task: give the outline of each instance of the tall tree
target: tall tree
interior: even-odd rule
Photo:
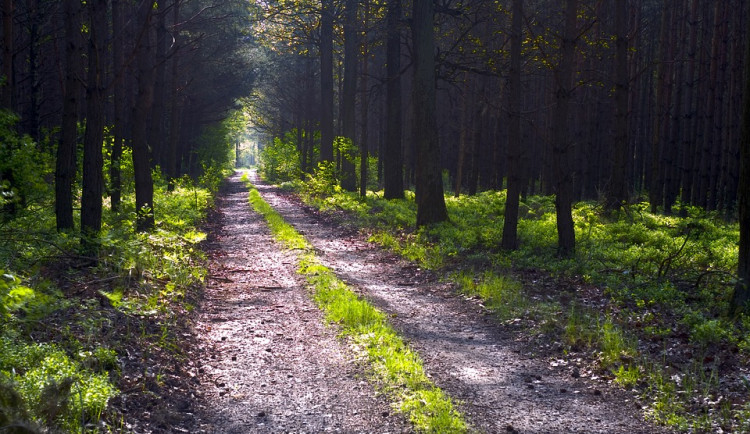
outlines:
[[[508,166],[507,191],[502,241],[502,249],[512,250],[517,248],[517,233],[519,198],[523,182],[521,178],[522,166],[521,121],[521,54],[523,15],[523,0],[513,0],[510,48],[510,68],[508,82],[509,99],[508,126]]]
[[[574,195],[571,134],[569,128],[568,119],[573,88],[573,68],[575,57],[575,49],[578,36],[577,21],[578,0],[565,0],[564,29],[562,38],[560,59],[556,73],[557,86],[556,95],[556,103],[552,128],[553,151],[555,188],[555,203],[557,219],[558,245],[558,255],[565,257],[571,257],[575,251],[575,234],[572,216],[572,204]]]
[[[12,109],[13,81],[13,51],[14,47],[13,40],[13,0],[3,0],[3,8],[2,12],[3,24],[3,72],[2,77],[4,81],[0,90],[0,95],[2,95],[2,99],[1,103],[3,108]]]
[[[614,145],[612,169],[607,198],[606,208],[610,210],[618,209],[628,200],[629,196],[627,177],[628,169],[628,153],[629,149],[628,136],[628,111],[629,84],[628,69],[627,0],[613,0],[614,5],[615,39],[615,66],[614,70],[615,100]]]
[[[153,13],[154,0],[143,0],[137,10],[138,23],[141,27],[141,34],[136,50],[138,92],[133,111],[133,126],[132,149],[133,166],[135,182],[135,203],[137,215],[137,230],[142,231],[152,230],[154,223],[153,183],[151,172],[151,155],[148,142],[151,110],[153,102],[154,86],[154,68],[152,63],[151,24]]]
[[[91,0],[86,5],[89,15],[88,68],[86,94],[86,128],[84,138],[84,143],[81,212],[82,245],[86,253],[94,255],[98,252],[98,239],[102,224],[103,162],[102,149],[104,125],[105,92],[103,80],[104,66],[106,60],[107,26],[106,18],[107,14],[107,0]]]
[[[402,13],[401,0],[388,0],[387,7],[386,76],[386,133],[384,151],[380,156],[383,162],[384,197],[388,199],[399,199],[404,197],[402,139],[401,62],[401,39],[400,22]]]
[[[350,142],[352,151],[354,149],[356,132],[356,109],[357,71],[359,48],[357,33],[357,9],[358,0],[346,0],[345,7],[344,36],[344,66],[342,110],[342,135]],[[354,191],[356,187],[356,176],[353,156],[348,152],[342,158],[341,187],[348,191]]]
[[[413,43],[413,89],[414,127],[412,131],[416,145],[415,196],[417,207],[417,227],[447,220],[448,216],[445,204],[440,163],[440,149],[435,112],[436,108],[434,11],[433,1],[415,1],[413,5],[412,27]]]
[[[121,162],[125,132],[126,83],[124,71],[125,65],[124,45],[125,41],[125,28],[124,6],[123,2],[114,1],[112,5],[112,28],[113,36],[112,45],[113,67],[115,78],[113,84],[113,139],[110,158],[110,183],[109,188],[111,209],[115,212],[119,211],[121,199]]]
[[[362,109],[362,130],[360,146],[360,196],[365,197],[367,192],[368,176],[368,138],[369,108],[369,97],[368,80],[370,55],[369,50],[368,38],[365,36],[362,43],[363,63],[362,86],[362,95],[361,99]],[[369,30],[370,12],[370,4],[369,0],[365,0],[364,5],[364,28]]]
[[[320,24],[320,55],[321,61],[320,66],[321,96],[320,131],[321,129],[320,161],[333,161],[334,117],[333,119],[334,107],[333,64],[333,0],[322,0],[322,4]]]
[[[73,205],[73,194],[72,190],[76,172],[76,164],[78,128],[78,99],[80,92],[80,70],[81,56],[79,40],[81,36],[80,27],[80,0],[67,0],[63,2],[65,35],[65,86],[63,94],[63,110],[60,139],[58,145],[56,159],[55,184],[55,201],[56,223],[58,232],[74,228]]]
[[[746,310],[750,301],[750,33],[748,33],[746,47],[744,81],[744,92],[742,128],[740,147],[739,210],[740,239],[739,243],[738,276],[731,303],[731,310],[735,313]]]

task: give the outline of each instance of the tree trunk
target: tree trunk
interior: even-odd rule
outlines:
[[[750,32],[747,37],[745,61],[743,115],[740,148],[739,209],[739,215],[740,237],[739,244],[738,277],[731,303],[731,309],[734,314],[747,310],[750,299],[750,67]],[[750,20],[750,12],[748,16]]]
[[[13,85],[13,52],[14,48],[13,39],[13,0],[3,0],[3,71],[2,78],[4,82],[0,88],[0,95],[2,95],[2,107],[8,109],[12,110],[12,99],[14,83]]]
[[[358,56],[359,48],[357,33],[357,0],[346,0],[345,8],[344,37],[344,64],[342,113],[342,135],[350,141],[351,148],[342,157],[341,185],[344,190],[351,191],[356,191],[356,177],[353,151],[356,145],[356,101]]]
[[[463,73],[463,89],[460,96],[460,106],[459,139],[457,160],[456,175],[454,181],[454,197],[460,196],[465,174],[466,160],[468,146],[468,139],[471,122],[469,114],[469,105],[471,89],[470,90],[471,81],[468,70]]]
[[[154,64],[153,105],[150,120],[149,144],[153,156],[153,160],[152,164],[157,164],[161,166],[162,171],[166,171],[164,167],[168,150],[165,138],[165,128],[166,110],[165,106],[166,92],[165,84],[166,74],[166,42],[167,38],[166,19],[166,1],[160,1],[156,13],[156,47],[154,53],[155,66]]]
[[[117,77],[113,85],[114,98],[112,102],[114,111],[113,132],[113,140],[110,159],[110,184],[109,188],[111,208],[114,213],[119,211],[121,200],[121,161],[124,138],[126,97],[124,73],[125,64],[124,51],[124,18],[123,3],[115,1],[112,5],[112,27],[114,37],[112,41],[113,69]]]
[[[553,154],[556,191],[555,203],[557,219],[558,245],[558,254],[563,257],[571,257],[575,252],[575,234],[572,216],[573,186],[573,177],[571,160],[572,154],[568,117],[572,92],[572,85],[573,67],[577,34],[577,12],[578,0],[565,0],[565,28],[561,48],[561,56],[557,74],[558,86],[556,94],[556,106],[553,123]]]
[[[106,52],[107,30],[106,16],[107,0],[90,0],[87,4],[89,15],[88,75],[86,94],[86,128],[84,138],[84,144],[81,216],[82,246],[85,253],[94,256],[98,253],[98,239],[102,224],[103,162],[102,149],[103,141],[105,96],[103,81],[104,65]]]
[[[379,155],[383,162],[384,195],[385,199],[399,199],[404,198],[402,139],[402,114],[400,62],[401,52],[401,35],[399,22],[402,14],[401,7],[401,0],[388,0],[387,21],[386,64],[387,74],[386,105],[386,132],[384,152]]]
[[[689,40],[686,57],[687,64],[687,72],[683,78],[683,85],[685,96],[685,107],[683,111],[683,121],[685,132],[682,137],[682,146],[683,151],[681,185],[681,203],[680,216],[687,217],[687,207],[690,203],[692,195],[694,156],[696,149],[696,142],[694,133],[697,122],[697,104],[695,97],[696,78],[695,76],[696,64],[698,60],[697,53],[698,31],[699,23],[698,0],[692,0],[689,23],[690,23]]]
[[[361,104],[362,106],[362,130],[360,148],[360,197],[366,197],[368,180],[368,159],[369,103],[368,75],[369,71],[369,49],[366,35],[362,44],[363,59],[362,90]],[[370,5],[369,1],[364,1],[364,29],[367,30],[369,25],[370,11]]]
[[[180,131],[181,109],[182,105],[179,100],[179,91],[180,87],[179,78],[179,53],[181,38],[177,26],[180,21],[180,8],[181,0],[175,0],[173,6],[173,18],[172,23],[175,28],[173,32],[173,42],[171,72],[171,85],[170,100],[171,100],[169,141],[168,146],[164,160],[165,170],[169,180],[168,185],[168,190],[173,192],[175,181],[179,175],[178,142],[179,144]]]
[[[510,66],[508,86],[509,91],[508,132],[507,163],[508,169],[505,212],[501,245],[503,249],[514,250],[518,247],[517,232],[519,201],[519,197],[523,183],[522,177],[523,169],[521,165],[522,161],[521,126],[521,52],[523,17],[523,0],[513,0],[510,55]]]
[[[417,227],[448,220],[443,191],[440,161],[440,151],[435,113],[436,107],[436,99],[434,25],[433,21],[434,5],[432,1],[415,1],[413,7],[413,53],[414,75],[413,82],[414,134],[416,145],[416,175],[415,192],[417,207]]]
[[[135,204],[137,216],[137,231],[149,231],[154,227],[153,182],[150,161],[151,157],[148,143],[150,118],[153,101],[154,81],[154,71],[152,62],[151,41],[151,22],[154,0],[148,0],[142,2],[137,13],[141,34],[136,51],[138,93],[133,112],[133,129],[132,150],[133,166],[135,182]]]
[[[614,70],[615,98],[614,147],[612,166],[612,175],[610,180],[606,206],[607,210],[615,210],[627,203],[629,196],[627,176],[628,170],[628,153],[629,149],[628,132],[628,112],[629,80],[628,73],[627,0],[614,0],[615,44],[615,66]]]
[[[79,15],[80,11],[80,2],[76,0],[65,0],[63,5],[64,11],[66,68],[65,73],[65,87],[63,93],[63,109],[60,138],[57,150],[55,180],[55,206],[57,231],[63,231],[73,229],[74,225],[73,208],[73,195],[72,190],[77,167],[76,159],[77,155],[77,144],[78,100],[80,89],[79,72],[80,74],[81,53],[79,49],[80,29]]]
[[[320,118],[321,126],[320,161],[333,162],[333,143],[334,135],[333,114],[334,110],[333,73],[333,0],[322,0],[321,20],[320,29],[321,83],[321,111]]]

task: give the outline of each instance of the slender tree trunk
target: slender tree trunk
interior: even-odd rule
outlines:
[[[744,85],[744,93],[742,127],[740,149],[739,209],[740,238],[739,243],[738,276],[731,303],[731,309],[734,314],[747,310],[750,299],[750,33],[748,33],[746,47]],[[750,12],[747,17],[750,19]]]
[[[366,35],[363,39],[362,49],[363,55],[362,92],[361,102],[362,108],[362,131],[360,147],[360,196],[366,198],[368,178],[368,142],[369,120],[369,93],[368,84],[369,62],[369,49]],[[369,0],[364,1],[364,28],[368,30],[370,15],[370,5]]]
[[[555,110],[553,124],[553,152],[556,192],[555,202],[557,219],[558,243],[558,254],[563,257],[571,257],[575,252],[575,234],[572,216],[573,188],[573,171],[571,160],[573,152],[568,122],[572,92],[572,82],[577,32],[577,14],[578,0],[565,0],[565,27],[561,49],[561,57],[557,73],[558,86],[556,96],[557,106]]]
[[[379,156],[383,163],[384,195],[385,199],[399,199],[404,197],[402,139],[402,115],[400,59],[401,55],[401,34],[399,22],[402,14],[401,5],[401,0],[388,0],[387,9],[387,16],[386,67],[387,71],[386,108],[386,133],[384,151]]]
[[[142,1],[137,14],[138,24],[141,28],[142,35],[139,39],[139,44],[136,49],[138,93],[133,112],[133,120],[134,124],[132,146],[134,176],[135,180],[135,202],[137,217],[137,231],[149,231],[153,228],[154,224],[153,181],[151,173],[151,156],[148,143],[149,119],[152,111],[154,84],[154,71],[152,62],[151,41],[151,19],[153,11],[154,0]]]
[[[167,39],[166,18],[166,1],[159,1],[156,13],[156,45],[154,53],[154,59],[155,63],[154,67],[153,102],[152,112],[150,116],[151,125],[149,135],[149,145],[152,151],[153,160],[152,164],[157,164],[161,166],[162,171],[165,171],[166,154],[168,151],[165,138],[166,103],[166,90],[165,86],[166,72],[166,43]]]
[[[168,187],[168,191],[173,191],[174,187],[175,181],[179,176],[179,169],[178,148],[181,126],[181,107],[179,91],[180,87],[179,74],[179,61],[180,57],[179,53],[181,40],[179,30],[177,27],[180,21],[180,8],[181,0],[175,0],[173,6],[173,16],[172,25],[174,26],[171,71],[171,79],[170,100],[171,104],[170,117],[170,125],[168,149],[164,159],[164,163],[167,176],[169,180]]]
[[[2,107],[8,109],[12,109],[12,99],[14,83],[13,70],[13,52],[14,48],[13,33],[13,0],[3,0],[3,11],[2,15],[3,19],[3,78],[4,82],[0,90],[0,95],[2,95]]]
[[[683,151],[681,185],[681,204],[680,215],[683,217],[687,216],[687,207],[690,203],[692,195],[694,156],[696,149],[696,142],[694,133],[697,123],[697,104],[695,97],[696,78],[695,73],[697,60],[698,25],[698,0],[691,0],[689,42],[686,55],[687,71],[683,79],[683,85],[685,96],[685,107],[683,111],[683,122],[686,133],[682,137],[682,146]]]
[[[78,115],[78,98],[80,93],[79,66],[81,59],[81,53],[79,49],[80,29],[79,15],[80,11],[80,2],[76,0],[65,0],[63,5],[64,11],[66,68],[65,73],[65,87],[63,93],[63,109],[60,140],[57,151],[55,181],[55,206],[57,231],[63,231],[73,229],[74,225],[73,208],[73,194],[72,190],[76,172],[77,141],[78,133],[77,129]]]
[[[106,53],[107,29],[106,17],[107,9],[107,0],[90,0],[86,6],[89,12],[88,74],[86,94],[86,110],[87,114],[84,141],[81,217],[82,247],[85,253],[94,256],[98,253],[98,239],[102,224],[103,164],[102,145],[103,147],[104,111],[105,95],[103,81],[104,66]]]
[[[29,83],[29,90],[27,96],[27,109],[23,120],[26,125],[26,131],[36,143],[39,141],[39,96],[38,59],[39,27],[38,22],[40,18],[38,12],[38,0],[27,0],[27,10],[29,22],[27,27],[28,35],[28,55],[26,63],[27,69],[27,74],[26,79]]]
[[[456,173],[454,184],[454,197],[460,196],[465,174],[466,160],[468,146],[468,139],[471,122],[469,114],[469,105],[471,89],[470,90],[471,81],[468,70],[463,73],[463,89],[460,96],[460,107],[459,138]]]
[[[342,119],[342,135],[351,141],[351,150],[355,150],[356,142],[356,107],[357,73],[359,47],[357,33],[357,0],[346,0],[345,8],[344,37],[344,65]],[[356,191],[356,178],[354,156],[347,152],[342,157],[341,187],[349,191]]]
[[[606,207],[611,211],[619,208],[629,200],[628,184],[627,180],[629,143],[628,138],[628,109],[629,85],[628,68],[627,7],[627,0],[614,0],[615,44],[615,66],[614,70],[615,98],[614,147],[612,166],[612,174],[609,185],[610,190],[607,199]]]
[[[124,138],[126,97],[124,74],[122,70],[125,66],[124,49],[124,19],[123,2],[114,1],[112,5],[112,25],[113,33],[112,48],[114,73],[122,78],[114,80],[114,97],[112,102],[114,111],[113,134],[113,141],[111,150],[110,173],[110,184],[109,188],[111,208],[114,213],[119,211],[121,200],[121,161]]]
[[[508,86],[509,91],[508,132],[508,143],[507,154],[508,170],[505,213],[504,217],[503,234],[501,244],[502,248],[508,250],[514,250],[518,247],[517,232],[519,201],[519,197],[523,183],[522,175],[523,171],[521,164],[523,160],[522,154],[521,133],[521,52],[523,17],[523,0],[513,0],[510,55],[510,68]]]
[[[435,113],[436,107],[436,99],[434,25],[434,5],[432,1],[415,1],[413,7],[413,34],[414,72],[413,85],[414,127],[413,132],[416,144],[416,181],[417,227],[448,220],[444,198],[440,160],[440,151]]]
[[[698,205],[706,208],[710,208],[710,194],[712,153],[715,146],[714,126],[716,110],[717,90],[717,82],[719,71],[719,53],[721,40],[722,8],[725,7],[724,2],[716,2],[714,8],[714,14],[713,35],[711,43],[711,51],[708,84],[707,100],[705,122],[702,127],[704,132],[701,156],[700,161],[700,169],[698,195],[699,198]]]
[[[334,127],[333,122],[334,105],[333,78],[333,0],[322,0],[321,20],[320,29],[321,83],[321,111],[320,116],[321,128],[320,161],[334,161],[333,154]]]

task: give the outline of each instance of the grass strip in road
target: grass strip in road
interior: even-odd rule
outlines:
[[[298,250],[299,273],[305,276],[313,292],[314,299],[320,308],[324,310],[328,320],[339,325],[343,334],[367,359],[376,382],[394,402],[394,407],[409,418],[419,432],[444,432],[459,433],[468,431],[467,423],[455,408],[451,399],[426,376],[421,358],[409,348],[388,323],[386,314],[352,292],[345,283],[338,278],[332,270],[320,263],[309,242],[290,225],[262,198],[257,190],[249,182],[249,200],[255,211],[265,217],[275,239],[288,249]]]

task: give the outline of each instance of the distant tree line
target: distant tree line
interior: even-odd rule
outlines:
[[[237,0],[135,0],[129,1],[81,0],[4,0],[2,4],[2,44],[0,102],[2,108],[17,115],[16,133],[30,137],[42,151],[55,155],[55,209],[58,230],[65,231],[75,228],[73,207],[80,187],[81,227],[85,239],[96,237],[101,227],[103,198],[108,196],[111,209],[119,210],[122,192],[122,150],[132,151],[138,229],[148,230],[154,226],[152,169],[158,165],[170,180],[186,174],[197,175],[208,157],[200,148],[199,137],[227,116],[238,98],[248,94],[254,73],[250,63],[249,48],[253,40],[248,31],[248,12],[245,2]],[[12,181],[12,168],[5,168],[0,178]],[[109,172],[104,176],[105,160]]]

